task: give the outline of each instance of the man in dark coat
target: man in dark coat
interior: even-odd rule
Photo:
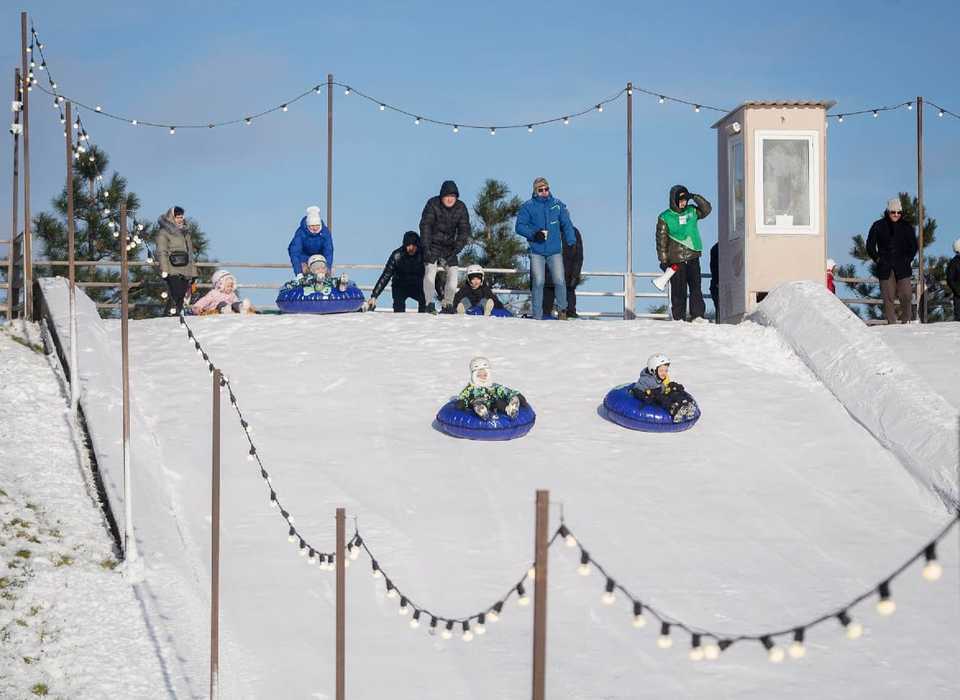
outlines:
[[[423,210],[419,226],[425,269],[423,281],[423,295],[429,307],[433,304],[435,279],[440,266],[446,267],[446,280],[442,302],[444,311],[452,313],[453,299],[458,287],[459,254],[469,241],[471,229],[467,207],[459,198],[459,192],[455,181],[449,180],[442,184],[439,196],[432,197],[427,202]]]
[[[385,288],[391,282],[394,312],[405,312],[405,302],[409,297],[418,302],[418,312],[426,312],[423,281],[424,275],[424,264],[420,236],[414,231],[406,231],[403,237],[402,245],[391,253],[380,276],[375,285],[367,302],[367,310],[375,308],[377,298]]]
[[[912,286],[912,261],[918,250],[917,240],[913,227],[903,220],[901,200],[897,197],[889,200],[883,218],[874,222],[870,229],[866,243],[867,253],[877,266],[877,273],[883,298],[884,314],[888,324],[895,324],[898,320],[896,301],[899,300],[899,321],[907,324],[911,318]]]
[[[715,322],[719,324],[721,320],[719,308],[719,243],[717,242],[710,249],[709,257],[710,275],[711,275],[709,289],[710,294],[715,310]]]
[[[953,243],[953,248],[956,254],[950,261],[947,266],[946,275],[946,282],[953,295],[953,308],[955,321],[960,321],[960,237]]]
[[[575,289],[579,285],[583,262],[583,242],[579,229],[574,227],[576,242],[573,246],[564,244],[562,252],[563,258],[567,305],[567,318],[577,318]],[[547,277],[544,282],[543,303],[543,315],[551,316],[555,301],[555,288],[551,277]]]
[[[697,221],[705,219],[713,211],[709,201],[700,195],[692,194],[683,185],[674,185],[669,192],[669,207],[659,215],[656,227],[656,247],[661,269],[675,268],[675,272],[670,281],[672,314],[673,320],[685,320],[688,292],[690,301],[690,317],[692,321],[703,317],[705,309],[701,286],[700,260],[702,245]]]

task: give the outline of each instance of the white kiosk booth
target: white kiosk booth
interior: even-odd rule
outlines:
[[[826,257],[826,113],[835,103],[831,101],[746,102],[713,125],[718,134],[718,155],[719,321],[737,323],[772,289],[783,282],[803,280],[824,282]]]

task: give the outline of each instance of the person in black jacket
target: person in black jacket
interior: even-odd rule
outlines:
[[[567,318],[577,318],[575,289],[579,285],[583,262],[583,243],[581,234],[578,228],[574,227],[576,243],[570,247],[564,243],[562,252],[563,258],[567,305]],[[555,301],[555,288],[551,277],[547,276],[544,281],[543,304],[543,316],[551,316]]]
[[[467,207],[459,198],[459,192],[455,181],[449,180],[442,184],[439,196],[429,198],[423,210],[419,227],[425,267],[423,282],[423,295],[429,307],[433,304],[435,279],[440,265],[446,267],[446,281],[442,302],[444,312],[453,313],[453,298],[457,291],[459,267],[459,254],[468,243],[471,229]]]
[[[870,229],[866,243],[867,253],[877,266],[877,273],[883,298],[884,314],[888,324],[895,324],[898,320],[895,303],[899,299],[899,319],[903,324],[911,320],[912,276],[912,261],[918,250],[916,235],[912,226],[903,220],[902,205],[899,197],[889,200],[883,218],[874,222]]]
[[[375,308],[377,298],[392,280],[391,288],[393,300],[393,311],[400,313],[405,312],[405,302],[409,297],[418,302],[418,312],[426,312],[423,281],[424,275],[424,264],[420,236],[414,231],[406,231],[403,237],[402,245],[391,253],[379,278],[376,283],[366,304],[368,310]]]
[[[466,267],[466,280],[454,297],[453,306],[458,314],[465,314],[470,307],[479,306],[483,309],[483,315],[490,316],[493,310],[503,308],[503,304],[485,281],[483,268],[476,264]]]
[[[719,324],[721,320],[721,316],[719,308],[719,244],[717,241],[711,248],[709,252],[710,281],[709,292],[714,306],[715,314],[715,322]]]
[[[947,266],[946,275],[946,281],[948,286],[953,294],[953,308],[955,321],[960,321],[960,237],[953,243],[953,248],[956,254],[950,261]]]

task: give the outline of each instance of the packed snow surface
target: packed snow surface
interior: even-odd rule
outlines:
[[[773,328],[644,322],[549,322],[419,315],[350,314],[335,316],[207,317],[189,320],[205,350],[230,379],[275,489],[312,546],[332,550],[335,507],[345,506],[385,571],[414,603],[451,618],[477,613],[505,594],[533,560],[534,490],[550,489],[552,528],[562,513],[589,552],[640,599],[689,624],[726,635],[784,630],[834,611],[881,581],[939,530],[949,517],[940,501],[867,432],[811,373]],[[772,665],[759,642],[736,644],[717,661],[691,662],[688,636],[677,630],[672,650],[657,649],[657,627],[632,628],[632,611],[621,595],[613,606],[602,605],[603,577],[576,575],[577,550],[555,544],[549,558],[548,696],[560,698],[668,698],[954,697],[960,651],[956,530],[940,547],[945,576],[937,583],[924,582],[916,564],[893,585],[899,610],[889,619],[877,616],[872,598],[850,612],[867,627],[863,639],[848,641],[834,619],[808,631],[806,659]],[[131,322],[133,511],[150,601],[143,613],[156,630],[172,697],[202,697],[206,689],[209,579],[211,376],[175,318]],[[256,465],[246,460],[248,444],[224,394],[222,517],[222,678],[224,698],[331,698],[334,693],[334,578],[299,557]],[[470,643],[412,630],[363,557],[347,571],[347,690],[351,697],[518,699],[529,695],[532,609],[509,602],[500,621]],[[502,444],[452,439],[430,426],[438,408],[466,383],[468,361],[478,353],[491,359],[495,380],[523,391],[539,417],[529,436]],[[85,403],[114,511],[123,513],[119,452],[119,323],[98,321],[89,303],[81,303],[80,369]],[[687,433],[657,435],[624,430],[597,415],[604,393],[613,385],[632,380],[655,350],[672,357],[671,375],[699,401],[704,417]],[[66,293],[55,283],[47,286],[49,301],[61,318]]]

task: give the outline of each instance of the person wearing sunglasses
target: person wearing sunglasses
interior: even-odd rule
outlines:
[[[869,231],[866,246],[867,252],[875,265],[883,299],[884,315],[888,324],[896,324],[898,320],[898,310],[895,302],[899,301],[899,322],[908,323],[911,318],[912,294],[912,261],[918,250],[917,239],[912,225],[904,221],[901,199],[897,197],[889,200],[883,217],[873,223]]]
[[[577,245],[575,231],[566,205],[552,195],[549,183],[544,177],[537,177],[533,184],[533,196],[520,207],[515,226],[516,233],[529,241],[529,259],[530,265],[532,318],[543,319],[543,297],[545,274],[548,268],[555,288],[555,300],[560,320],[567,320],[567,308],[566,285],[563,256],[563,243],[571,247]]]

